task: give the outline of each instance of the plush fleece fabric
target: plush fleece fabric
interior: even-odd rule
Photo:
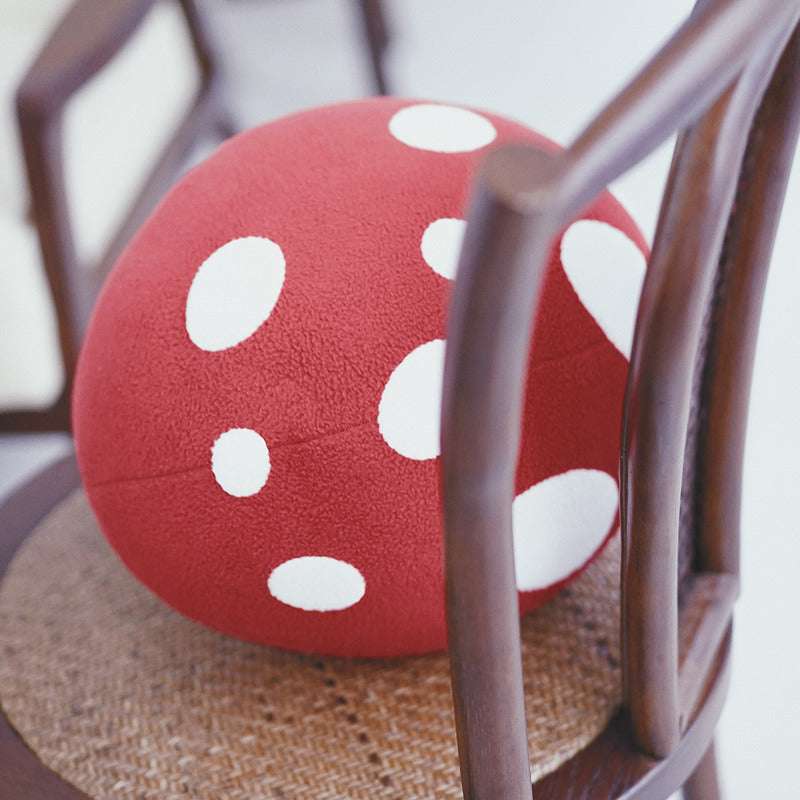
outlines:
[[[550,149],[552,144],[517,123],[475,111],[495,131],[489,143],[479,125],[454,152],[446,142],[461,118],[443,116],[439,133],[396,131],[399,111],[429,105],[401,99],[374,99],[302,112],[237,136],[182,179],[156,209],[120,258],[97,303],[81,354],[74,394],[74,428],[82,479],[103,530],[125,564],[151,590],[183,614],[226,633],[280,648],[352,656],[392,656],[437,650],[446,647],[438,461],[435,439],[416,426],[414,402],[434,404],[439,349],[443,338],[451,279],[435,271],[422,255],[424,232],[438,219],[462,219],[480,159],[497,143],[523,140]],[[541,308],[533,334],[521,456],[517,476],[518,495],[557,476],[603,476],[616,488],[620,424],[627,360],[583,303],[563,267],[558,243],[550,258]],[[568,479],[565,491],[541,500],[542,532],[561,548],[559,526],[579,505],[587,524],[602,526],[592,550],[547,584],[519,593],[522,612],[551,597],[586,564],[618,526],[616,506],[595,510],[591,495],[570,497]],[[643,255],[643,238],[621,206],[606,193],[582,216],[614,227]],[[393,375],[400,402],[379,410]],[[404,437],[423,442],[413,454],[396,443]],[[405,390],[412,419],[403,421]]]

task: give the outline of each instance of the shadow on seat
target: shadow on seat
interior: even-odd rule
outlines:
[[[531,321],[535,314],[544,262],[554,236],[604,188],[678,129],[680,134],[640,302],[626,396],[621,453],[623,707],[600,736],[532,787],[536,798],[663,798],[682,786],[691,800],[718,797],[712,741],[727,687],[732,610],[738,590],[738,511],[746,411],[758,316],[773,239],[800,123],[800,34],[796,33],[800,3],[745,0],[701,2],[689,22],[562,155],[521,146],[499,147],[486,158],[472,207],[451,304],[442,411],[442,465],[450,655],[463,796],[485,800],[523,800],[532,796],[511,521],[511,511]],[[73,461],[58,465],[2,508],[3,570],[28,532],[79,483]],[[37,763],[2,720],[0,752],[18,771],[6,778],[8,797],[84,797]],[[288,670],[326,673],[319,683],[333,689],[349,667],[287,657]],[[343,691],[330,697],[346,721],[356,724],[360,710]],[[356,797],[365,792],[357,774],[342,778]],[[313,747],[313,740],[286,742],[285,759],[291,764],[291,746]],[[119,791],[138,791],[120,777]],[[457,796],[458,786],[448,786],[442,796]],[[369,762],[379,767],[380,755],[372,751]]]

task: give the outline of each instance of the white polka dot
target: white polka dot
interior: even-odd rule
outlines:
[[[269,591],[275,598],[285,604],[305,611],[331,611],[345,609],[359,602],[364,595],[366,586],[365,581],[358,569],[346,562],[332,558],[320,556],[305,556],[286,561],[273,570],[268,580]]]
[[[561,259],[567,276],[581,301],[612,343],[626,358],[630,356],[639,298],[646,267],[645,257],[631,239],[616,228],[606,223],[593,220],[579,220],[571,225],[564,235],[561,244]]]
[[[270,460],[268,448],[264,440],[256,431],[245,428],[233,428],[220,435],[212,446],[211,466],[216,481],[225,492],[236,497],[247,497],[258,493],[266,483],[270,470]]]
[[[496,130],[488,119],[470,110],[451,106],[434,104],[419,104],[406,107],[396,113],[389,122],[389,130],[395,138],[407,145],[415,148],[442,153],[452,153],[474,151],[491,143],[496,137]]]
[[[378,410],[378,424],[381,435],[387,444],[399,454],[409,459],[424,460],[435,458],[440,454],[440,413],[444,365],[445,343],[441,338],[424,344],[416,348],[402,360],[392,373],[383,391]]]
[[[441,218],[431,223],[426,229],[421,240],[421,251],[424,259],[431,268],[440,275],[451,280],[455,278],[460,253],[466,226],[466,220],[451,218]]]
[[[512,505],[513,532],[517,585],[520,591],[529,591],[549,586],[567,577],[591,558],[609,532],[618,508],[618,491],[616,481],[606,472],[584,469],[576,469],[554,476],[535,485],[517,496]]]
[[[266,238],[251,236],[235,239],[221,246],[204,261],[197,271],[189,291],[186,304],[186,328],[191,341],[204,351],[219,351],[235,346],[249,337],[267,320],[279,297],[285,278],[285,262],[281,247]]]

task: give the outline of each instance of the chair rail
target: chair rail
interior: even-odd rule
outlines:
[[[450,309],[442,410],[442,451],[448,615],[455,709],[465,797],[490,800],[530,798],[522,686],[510,514],[531,323],[538,303],[543,264],[552,237],[610,182],[654,149],[675,130],[689,126],[681,136],[642,298],[629,380],[621,477],[625,578],[623,631],[629,701],[636,741],[646,753],[665,757],[679,744],[681,728],[681,696],[690,706],[698,690],[687,669],[681,688],[678,667],[677,542],[686,427],[700,326],[718,261],[753,117],[783,45],[800,17],[800,2],[779,0],[722,0],[704,3],[646,67],[563,154],[552,157],[522,146],[500,148],[487,155],[472,206]],[[688,326],[664,325],[663,300]],[[705,633],[689,663],[705,668]],[[681,240],[698,212],[708,217],[697,230]],[[652,356],[666,357],[657,376],[651,370]],[[655,488],[668,505],[666,510],[648,497]],[[712,641],[728,624],[708,624]],[[727,599],[714,607],[727,613]]]
[[[68,381],[54,408],[45,411],[3,414],[0,429],[11,430],[19,424],[39,428],[70,430],[69,397],[78,348],[103,275],[131,233],[136,229],[165,188],[163,168],[176,169],[197,131],[211,126],[212,121],[228,136],[233,130],[218,108],[218,76],[208,38],[194,0],[177,0],[184,14],[200,75],[200,85],[194,103],[124,218],[109,249],[97,270],[82,269],[78,263],[66,193],[63,159],[62,113],[70,98],[98,72],[123,47],[154,4],[154,0],[78,0],[64,15],[21,83],[16,96],[17,117],[28,178],[33,219],[37,227],[43,263],[58,314],[59,345]]]

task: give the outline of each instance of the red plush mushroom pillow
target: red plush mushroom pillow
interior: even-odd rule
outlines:
[[[340,655],[389,656],[437,650],[445,646],[439,478],[438,422],[447,302],[464,225],[465,205],[478,162],[494,143],[523,140],[552,148],[542,137],[509,120],[463,108],[393,99],[377,99],[327,107],[284,118],[236,137],[179,182],[128,246],[100,296],[83,346],[74,391],[74,428],[84,485],[104,532],[129,569],[162,599],[186,615],[223,632],[281,648]],[[554,594],[592,558],[616,528],[619,425],[635,305],[645,262],[643,237],[618,203],[606,194],[565,232],[552,254],[534,334],[513,517],[521,609],[529,610]]]

